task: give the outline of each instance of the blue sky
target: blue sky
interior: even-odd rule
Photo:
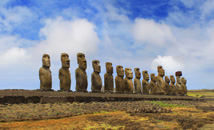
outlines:
[[[99,59],[102,71],[100,75],[103,78],[105,71],[105,62],[112,62],[114,67],[114,77],[116,77],[116,66],[121,64],[125,68],[131,68],[133,72],[135,67],[139,67],[141,71],[146,70],[150,73],[155,73],[157,76],[157,66],[161,64],[164,68],[167,76],[174,75],[176,70],[181,70],[184,76],[187,80],[187,85],[188,89],[214,89],[213,77],[214,73],[214,36],[214,0],[121,0],[72,0],[54,0],[50,1],[44,0],[29,1],[19,0],[5,0],[0,2],[0,85],[0,89],[39,89],[39,80],[38,71],[42,64],[41,58],[44,53],[50,54],[51,60],[51,67],[53,82],[53,89],[58,90],[59,86],[58,71],[61,67],[60,58],[60,53],[65,52],[70,55],[71,65],[70,69],[72,80],[71,89],[75,90],[75,70],[77,66],[76,54],[79,52],[85,53],[88,64],[87,72],[89,85],[87,90],[91,89],[92,60]]]

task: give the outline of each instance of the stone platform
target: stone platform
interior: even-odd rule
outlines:
[[[199,101],[214,100],[212,99],[202,98],[198,98],[186,96],[178,96],[158,95],[153,95],[133,94],[118,94],[112,93],[114,94],[106,93],[95,93],[69,92],[48,91],[29,90],[13,89],[11,90],[0,90],[0,104],[10,104],[31,103],[54,103],[75,102],[98,102],[119,101],[129,101],[150,100],[182,100],[195,101]]]

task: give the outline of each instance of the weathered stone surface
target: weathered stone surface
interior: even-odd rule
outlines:
[[[40,103],[63,103],[67,102],[67,98],[65,97],[42,97],[40,101]]]
[[[140,68],[135,68],[134,70],[135,74],[134,85],[134,93],[141,93],[141,84],[140,80],[141,76]]]
[[[165,83],[164,82],[163,78],[165,74],[165,71],[162,66],[158,66],[157,69],[158,70],[157,83],[158,90],[157,94],[164,94],[163,88]]]
[[[98,60],[94,60],[93,59],[92,64],[94,71],[91,76],[91,82],[92,84],[91,88],[92,92],[101,92],[102,84],[102,80],[99,74],[101,72],[100,61]]]
[[[145,94],[149,94],[149,81],[148,83],[149,79],[149,76],[148,71],[144,70],[145,71],[142,71],[143,78],[142,83],[143,91],[142,89],[143,92],[141,93]]]
[[[78,53],[77,56],[77,62],[79,65],[80,66],[76,69],[75,73],[76,83],[76,91],[81,92],[87,92],[87,88],[88,84],[87,77],[86,68],[87,70],[87,63],[85,58],[85,54],[81,53]]]
[[[170,75],[170,79],[171,83],[170,84],[171,90],[170,95],[177,95],[176,92],[176,88],[174,84],[175,84],[175,79],[173,75]]]
[[[125,91],[123,92],[133,93],[133,83],[132,79],[133,77],[133,73],[131,69],[132,68],[125,68],[125,72],[126,78],[125,76],[123,83],[124,81],[123,86],[124,84]]]
[[[113,67],[111,62],[106,62],[106,72],[104,76],[104,91],[107,92],[113,92],[114,88],[113,75],[112,76],[113,72]]]
[[[27,97],[26,99],[28,104],[29,103],[40,103],[41,96],[30,96],[32,97]]]
[[[186,83],[187,83],[185,78],[183,76],[181,79],[182,85],[181,83],[182,93],[180,94],[184,95],[187,95],[187,88]]]
[[[62,66],[59,71],[60,86],[60,90],[63,91],[70,91],[71,83],[71,76],[69,68],[70,68],[70,64],[69,55],[67,53],[63,53],[62,52],[61,57]]]
[[[180,76],[182,76],[182,72],[180,71],[178,71],[175,73],[176,77],[176,89],[178,94],[181,94],[182,90],[181,85],[181,80]]]
[[[40,87],[40,89],[41,91],[46,90],[46,91],[51,90],[52,86],[52,77],[50,67],[51,63],[50,65],[50,56],[48,54],[44,54],[42,58],[42,61],[43,65],[39,70]]]
[[[124,73],[123,66],[119,65],[117,65],[116,68],[117,75],[115,79],[116,91],[117,92],[124,92],[123,81]]]
[[[9,104],[15,104],[26,103],[26,100],[24,96],[5,96],[3,97],[4,103],[5,105],[6,103]]]
[[[150,90],[150,94],[157,94],[157,90],[158,90],[156,82],[157,82],[157,78],[154,73],[152,73],[150,74],[151,80],[149,86]]]
[[[169,95],[171,91],[171,88],[169,84],[170,80],[168,76],[165,76],[165,83],[163,88],[164,92],[165,95]]]

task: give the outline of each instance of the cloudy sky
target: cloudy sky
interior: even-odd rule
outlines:
[[[42,55],[46,53],[50,54],[51,60],[51,67],[53,83],[53,89],[59,90],[59,86],[58,71],[61,66],[60,55],[64,52],[70,54],[71,66],[70,70],[72,79],[71,89],[75,91],[75,69],[78,68],[76,55],[79,51],[85,53],[88,66],[87,70],[89,86],[87,90],[91,90],[91,86],[92,60],[100,60],[102,72],[100,73],[102,80],[106,71],[104,62],[112,62],[114,69],[114,77],[116,77],[116,66],[121,64],[125,68],[131,68],[133,72],[135,67],[139,67],[141,71],[146,70],[150,73],[155,73],[157,76],[157,65],[163,65],[167,76],[174,75],[176,71],[181,70],[184,76],[187,80],[187,85],[188,89],[214,89],[214,0],[114,0],[34,0],[30,1],[18,0],[0,0],[0,89],[38,89],[40,83],[38,73],[39,69],[42,65]]]

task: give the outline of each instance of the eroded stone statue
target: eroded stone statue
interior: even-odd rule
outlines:
[[[172,75],[170,75],[170,79],[171,83],[170,84],[171,90],[170,95],[178,95],[176,93],[175,80],[174,76]]]
[[[53,89],[51,89],[52,87],[52,77],[50,67],[51,63],[50,65],[50,56],[48,54],[44,54],[42,58],[42,62],[43,66],[39,69],[39,73],[40,85],[40,90],[45,91],[49,91]]]
[[[185,78],[183,76],[181,79],[182,84],[181,85],[182,90],[181,94],[185,96],[186,94],[187,96],[187,88],[186,83],[187,83]]]
[[[124,85],[123,83],[125,90],[125,92],[129,93],[133,93],[133,80],[132,82],[133,77],[133,73],[131,69],[132,68],[125,68],[125,73],[126,77],[124,79]]]
[[[151,89],[150,94],[157,94],[157,90],[158,90],[156,82],[157,82],[157,76],[156,78],[155,73],[152,73],[150,74],[151,80],[149,85],[150,91]]]
[[[181,78],[180,77],[182,76],[182,72],[180,71],[178,71],[175,73],[176,77],[176,86],[177,94],[181,94],[182,90],[181,85]]]
[[[171,89],[171,88],[169,84],[170,80],[168,76],[165,76],[165,83],[163,88],[165,96],[166,95],[170,95]]]
[[[141,84],[140,80],[141,76],[140,68],[135,68],[134,71],[135,72],[134,85],[135,89],[134,87],[134,93],[141,93]]]
[[[75,71],[76,85],[76,91],[79,92],[87,92],[87,88],[88,84],[87,79],[87,75],[86,71],[87,67],[87,63],[85,58],[85,54],[81,53],[78,53],[77,56],[77,62],[79,66],[78,67]]]
[[[165,74],[165,71],[162,66],[158,66],[157,69],[158,70],[157,83],[158,90],[157,94],[164,94],[163,88],[165,83],[164,82],[163,78]]]
[[[102,84],[102,80],[99,74],[100,74],[101,70],[100,61],[98,60],[94,60],[93,59],[92,64],[94,71],[91,76],[91,80],[92,84],[91,88],[92,92],[101,92]]]
[[[142,89],[143,92],[141,93],[145,94],[149,94],[149,81],[148,83],[149,79],[149,76],[148,71],[145,70],[142,72],[143,76],[142,84],[143,90]]]
[[[112,73],[113,75],[113,67],[111,62],[106,62],[106,72],[104,76],[104,91],[107,92],[113,92],[114,90],[114,86],[113,77]]]
[[[124,73],[123,66],[119,65],[117,65],[116,68],[117,76],[115,78],[116,92],[124,92],[123,81]]]
[[[70,91],[71,83],[71,76],[69,68],[70,68],[70,64],[69,55],[66,53],[62,53],[61,56],[62,67],[59,69],[59,73],[60,85],[60,90],[63,91]]]

